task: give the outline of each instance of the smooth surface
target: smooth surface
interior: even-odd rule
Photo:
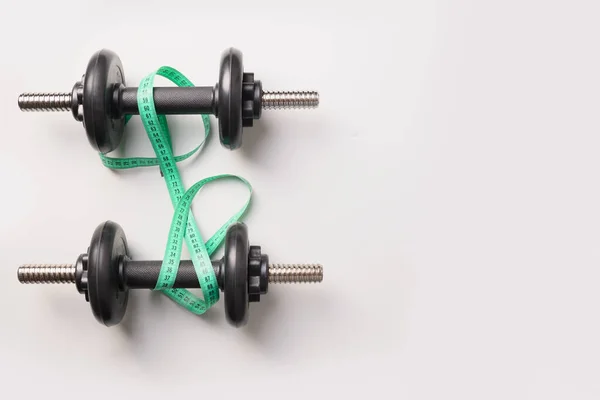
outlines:
[[[254,2],[57,2],[12,2],[0,16],[3,49],[0,103],[3,121],[0,178],[3,184],[0,279],[0,368],[3,392],[17,398],[105,399],[118,398],[162,399],[186,395],[190,398],[301,399],[311,398],[488,399],[600,399],[600,117],[599,3],[595,1],[488,1]],[[324,283],[310,286],[273,285],[263,301],[251,304],[248,326],[234,330],[225,320],[222,301],[203,318],[188,314],[163,296],[147,291],[132,293],[124,324],[111,328],[100,326],[74,287],[19,285],[15,270],[20,263],[75,261],[98,223],[109,218],[124,227],[133,258],[161,259],[172,214],[169,196],[157,168],[118,172],[105,169],[88,145],[83,128],[68,114],[35,114],[19,112],[16,98],[21,91],[68,90],[83,72],[91,53],[105,46],[121,55],[128,83],[136,84],[153,69],[165,64],[177,67],[199,85],[214,84],[221,51],[230,45],[244,50],[244,65],[262,79],[265,90],[319,89],[322,101],[317,111],[264,112],[237,152],[221,148],[216,130],[201,155],[180,165],[185,185],[218,173],[240,173],[256,188],[253,204],[246,218],[253,239],[274,262],[319,262],[325,266]],[[246,189],[233,182],[206,187],[193,206],[202,232],[208,237],[246,200]],[[178,154],[191,149],[200,137],[201,121],[196,115],[170,118]],[[151,147],[136,116],[125,144],[125,154],[151,156]],[[154,27],[153,43],[140,42],[140,32]]]

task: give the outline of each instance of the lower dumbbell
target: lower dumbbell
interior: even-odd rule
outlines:
[[[220,64],[219,81],[214,87],[155,87],[153,94],[157,114],[213,114],[218,117],[220,138],[223,146],[230,149],[237,149],[242,145],[242,127],[252,127],[254,119],[260,119],[262,109],[279,109],[316,108],[319,103],[319,94],[313,91],[271,92],[263,91],[261,81],[254,79],[254,74],[244,72],[242,52],[231,47],[223,53]],[[123,136],[126,114],[139,114],[137,95],[138,87],[125,87],[125,78],[120,58],[112,51],[104,49],[95,53],[90,60],[82,80],[75,83],[71,91],[63,93],[22,93],[17,100],[21,111],[71,111],[76,120],[83,122],[89,142],[94,149],[102,153],[107,153],[117,148]]]
[[[107,326],[113,326],[121,321],[126,311],[129,289],[154,289],[163,261],[133,261],[129,256],[127,241],[123,229],[117,224],[108,220],[96,228],[87,252],[79,256],[75,264],[65,264],[49,265],[45,264],[23,265],[18,268],[18,278],[21,283],[74,283],[90,304],[93,314],[99,322]],[[219,287],[224,294],[225,313],[228,321],[233,325],[238,327],[247,323],[249,303],[260,301],[260,297],[267,294],[269,283],[298,283],[321,282],[323,277],[323,267],[317,264],[303,265],[293,265],[270,264],[267,254],[262,254],[260,246],[249,246],[247,226],[241,222],[230,226],[226,233],[223,259],[211,261]],[[181,261],[173,288],[196,288],[200,287],[192,261]]]

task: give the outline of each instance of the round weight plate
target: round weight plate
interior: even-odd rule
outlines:
[[[89,141],[93,148],[102,153],[107,153],[118,147],[124,131],[124,116],[116,118],[113,112],[113,95],[117,87],[125,84],[123,69],[120,59],[115,53],[106,48],[95,53],[89,61],[86,71],[83,84],[83,121]]]
[[[225,242],[224,265],[224,295],[225,311],[228,322],[237,327],[245,325],[248,318],[248,307],[249,303],[248,286],[248,258],[249,246],[247,226],[242,223],[237,223],[230,226],[226,233]]]
[[[232,150],[239,148],[242,143],[242,95],[243,65],[242,54],[238,49],[230,48],[224,52],[221,59],[218,89],[218,109],[219,131],[221,144],[225,147]]]
[[[128,291],[121,288],[119,282],[119,267],[122,260],[128,253],[126,237],[121,227],[112,221],[106,221],[97,227],[92,237],[88,255],[88,292],[90,304],[94,315],[99,322],[107,326],[113,326],[120,322],[125,313],[128,299]]]

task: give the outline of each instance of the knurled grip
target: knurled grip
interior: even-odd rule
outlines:
[[[216,109],[215,95],[213,87],[155,87],[152,91],[157,114],[216,114]],[[139,114],[137,98],[138,87],[119,88],[117,109],[120,115],[127,114]]]
[[[150,260],[141,261],[123,260],[122,281],[127,288],[132,289],[153,289],[159,277],[162,261]],[[200,286],[193,264],[191,260],[181,260],[179,266],[175,282],[173,288],[199,288]],[[220,261],[211,261],[219,282],[219,271]]]

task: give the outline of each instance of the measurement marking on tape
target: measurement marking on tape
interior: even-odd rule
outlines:
[[[132,158],[113,158],[100,154],[101,160],[106,167],[113,169],[124,169],[159,165],[175,211],[170,228],[165,253],[158,280],[155,287],[181,306],[196,314],[202,314],[219,300],[219,290],[217,280],[209,257],[223,242],[228,227],[241,219],[250,204],[252,193],[252,188],[249,182],[241,177],[229,174],[217,175],[200,180],[185,191],[177,166],[177,162],[185,160],[201,149],[210,132],[210,120],[208,115],[201,115],[205,133],[203,141],[195,148],[189,152],[179,156],[173,155],[171,138],[166,116],[157,114],[153,99],[154,78],[158,75],[166,78],[179,86],[194,86],[185,76],[173,68],[164,66],[144,78],[139,86],[137,96],[139,113],[157,158],[136,157]],[[245,204],[205,243],[200,233],[191,209],[192,201],[202,187],[209,183],[223,179],[235,179],[242,182],[249,190],[249,196]],[[185,240],[203,293],[203,300],[187,290],[173,288],[179,266],[182,247]]]

